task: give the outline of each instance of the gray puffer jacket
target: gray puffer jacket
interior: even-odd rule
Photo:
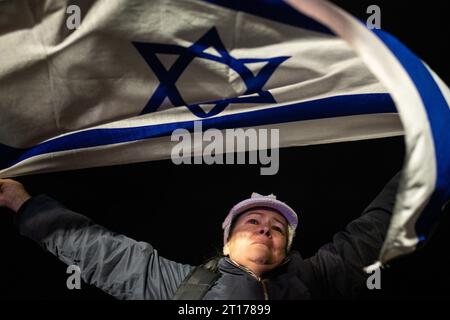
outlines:
[[[174,262],[159,256],[158,252],[148,243],[136,241],[125,236],[110,231],[87,218],[66,208],[56,201],[45,195],[39,195],[28,200],[21,208],[16,218],[16,223],[21,234],[30,238],[52,253],[68,265],[75,264],[80,267],[83,280],[87,283],[94,285],[118,299],[172,299],[179,286],[195,266]],[[349,223],[345,230],[336,234],[331,242],[321,247],[313,257],[304,260],[297,251],[291,252],[284,263],[259,279],[243,268],[236,266],[227,258],[222,258],[219,262],[220,276],[203,299],[301,299],[354,297],[366,284],[367,275],[363,273],[362,267],[375,262],[382,244],[389,224],[400,174],[397,174],[371,204],[366,209],[361,217]]]

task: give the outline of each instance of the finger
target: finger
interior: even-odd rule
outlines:
[[[0,179],[0,189],[5,183],[6,185],[7,180],[5,179]]]
[[[11,181],[11,179],[0,179],[0,191],[2,191],[2,189],[7,183]]]

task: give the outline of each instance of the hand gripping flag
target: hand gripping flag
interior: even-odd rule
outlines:
[[[0,178],[45,172],[145,161],[168,158],[173,144],[169,137],[176,128],[193,130],[195,121],[201,120],[204,128],[275,127],[280,129],[280,146],[294,146],[404,135],[407,148],[403,173],[391,225],[378,263],[384,263],[396,256],[412,251],[437,219],[442,206],[449,198],[449,90],[433,72],[397,40],[382,30],[371,30],[327,1],[290,0],[291,7],[282,1],[186,0],[171,1],[107,0],[78,1],[74,12],[68,1],[47,0],[38,2],[19,0],[0,2],[0,137]],[[68,21],[78,12],[81,24],[75,29]]]

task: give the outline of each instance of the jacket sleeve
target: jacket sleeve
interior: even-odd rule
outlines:
[[[388,183],[381,192],[364,211],[362,216],[349,223],[345,230],[334,235],[333,241],[321,247],[315,255],[305,261],[313,274],[315,294],[321,297],[344,297],[348,298],[355,297],[364,287],[369,274],[363,272],[364,267],[374,263],[377,259],[386,235],[395,202],[398,184],[401,175],[399,171]]]
[[[21,234],[35,241],[68,265],[76,265],[80,267],[82,279],[87,283],[96,286],[107,293],[119,299],[171,299],[175,293],[178,287],[193,267],[171,261],[159,256],[157,251],[149,243],[139,242],[122,235],[114,233],[101,226],[94,223],[87,217],[69,210],[53,199],[44,195],[39,195],[28,200],[20,209],[15,219],[16,224]]]

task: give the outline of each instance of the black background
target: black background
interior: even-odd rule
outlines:
[[[221,222],[228,210],[238,201],[247,197],[254,191],[265,194],[273,193],[296,209],[300,216],[300,225],[293,245],[306,257],[310,256],[336,232],[343,229],[348,222],[357,217],[395,173],[402,168],[404,152],[403,137],[285,149],[280,150],[280,170],[276,176],[260,176],[258,165],[190,165],[174,166],[171,161],[163,161],[30,176],[20,178],[32,194],[46,193],[58,199],[67,206],[90,217],[100,224],[137,240],[149,242],[166,258],[192,264],[198,264],[221,248],[222,240]],[[32,242],[18,235],[12,224],[12,215],[4,209],[0,213],[0,276],[0,299],[113,299],[101,291],[84,283],[81,290],[67,290],[66,285],[66,266]],[[450,84],[448,59],[450,52],[448,45],[450,27],[447,23],[450,12],[444,9],[444,1],[418,6],[409,1],[333,1],[363,20],[367,19],[366,8],[372,4],[380,5],[382,12],[382,28],[396,36],[434,69],[448,85]],[[447,209],[438,228],[426,247],[406,257],[394,260],[382,273],[382,290],[366,291],[361,299],[414,298],[449,298],[450,277],[446,270],[449,242],[448,233],[450,223]]]

